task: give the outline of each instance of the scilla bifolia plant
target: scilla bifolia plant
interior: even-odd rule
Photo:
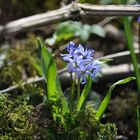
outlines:
[[[66,48],[69,54],[61,54],[64,60],[68,62],[68,70],[70,74],[72,81],[72,86],[70,102],[70,106],[68,106],[68,102],[63,93],[61,87],[59,79],[57,73],[56,65],[53,57],[40,39],[38,39],[38,43],[41,50],[41,60],[42,68],[45,79],[47,86],[47,102],[50,106],[51,113],[52,119],[56,125],[56,121],[59,128],[61,125],[61,132],[50,132],[50,130],[47,131],[52,134],[54,139],[64,139],[69,140],[67,139],[94,140],[102,140],[106,139],[111,140],[115,139],[116,133],[116,128],[114,124],[106,123],[108,124],[101,124],[100,120],[108,105],[113,89],[118,85],[124,84],[130,81],[135,79],[134,77],[130,77],[119,81],[112,85],[109,90],[106,96],[99,107],[97,111],[90,105],[84,107],[83,105],[90,91],[92,83],[101,68],[101,62],[97,61],[93,59],[93,55],[94,51],[89,49],[84,49],[82,45],[77,46],[73,43],[71,41]],[[80,84],[85,84],[84,89],[80,92]],[[74,94],[77,94],[77,99],[76,104],[74,104]],[[77,82],[77,92],[74,90]]]
[[[77,111],[79,111],[83,103],[83,102],[86,98],[91,87],[92,81],[93,79],[94,81],[97,74],[98,73],[99,73],[101,66],[101,62],[97,61],[93,59],[93,55],[94,51],[90,49],[84,49],[84,48],[80,43],[78,47],[72,42],[70,42],[68,46],[66,48],[68,52],[68,54],[61,54],[64,60],[68,62],[68,71],[70,74],[70,75],[72,82],[71,99],[70,105],[73,107],[74,102],[73,99],[75,92],[74,94],[75,84],[77,81],[77,108],[76,106]],[[86,92],[84,93],[84,97],[83,100],[81,94],[80,89],[80,84],[85,84],[87,81],[87,85]]]

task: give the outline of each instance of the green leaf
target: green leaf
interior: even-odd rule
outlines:
[[[81,108],[88,95],[91,88],[92,83],[92,79],[89,77],[88,76],[87,82],[83,90],[79,100],[76,107],[76,111],[80,111]]]
[[[52,100],[56,99],[56,100],[60,98],[61,97],[63,97],[62,101],[63,101],[64,108],[64,112],[68,112],[68,107],[64,97],[62,91],[59,79],[57,74],[57,70],[55,62],[52,55],[50,53],[41,40],[38,37],[38,44],[41,49],[41,64],[44,77],[47,84],[47,94],[48,100]]]
[[[127,83],[131,81],[137,79],[134,77],[130,77],[120,80],[112,85],[109,89],[107,95],[106,96],[99,107],[98,112],[97,110],[96,117],[100,119],[101,119],[101,118],[107,107],[109,103],[112,92],[114,88],[118,85],[126,84]]]
[[[80,36],[80,33],[82,24],[80,22],[76,22],[68,21],[67,22],[63,22],[57,25],[56,31],[54,32],[53,37],[47,39],[46,42],[50,45],[52,46],[53,45],[58,42],[62,41],[63,40],[67,40],[71,39],[71,38],[76,36]]]
[[[114,59],[106,58],[100,58],[102,59],[97,59],[100,61],[104,63],[112,62],[113,60]]]
[[[81,27],[80,29],[81,25],[81,23],[80,22],[76,22],[68,21],[66,22],[60,23],[57,27],[56,31],[57,39],[56,41],[59,42],[63,40],[67,40],[75,36],[79,36],[80,34]]]
[[[97,25],[92,25],[91,29],[91,33],[93,33],[101,37],[105,37],[106,33],[105,31],[101,26]]]
[[[81,41],[86,42],[89,38],[90,34],[90,30],[91,26],[92,25],[85,24],[81,25],[81,28],[79,32],[80,32],[79,36],[80,36]]]
[[[81,41],[86,42],[88,40],[89,36],[89,32],[85,30],[81,30],[81,32],[80,37]]]
[[[53,46],[55,44],[60,42],[64,40],[68,40],[74,37],[80,37],[81,41],[86,42],[89,38],[90,34],[93,33],[97,34],[98,36],[105,37],[105,32],[103,28],[101,26],[97,25],[93,25],[83,24],[81,22],[65,21],[67,22],[63,22],[57,25],[56,29],[52,37],[47,39],[46,41],[49,45]]]
[[[43,76],[42,70],[39,64],[33,64],[34,67],[40,76]]]
[[[125,32],[126,37],[127,41],[127,44],[129,45],[127,45],[130,52],[130,54],[133,65],[136,78],[136,80],[138,91],[138,97],[140,100],[140,73],[138,65],[139,67],[139,65],[137,57],[134,50],[133,41],[133,36],[131,28],[131,25],[128,17],[123,17],[123,21]]]

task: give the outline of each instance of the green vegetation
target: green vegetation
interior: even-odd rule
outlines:
[[[0,111],[1,109],[0,116],[1,127],[0,130],[0,139],[3,140],[7,140],[11,139],[21,140],[25,139],[30,140],[34,139],[37,140],[39,139],[44,140],[56,140],[61,139],[66,140],[70,139],[77,140],[77,139],[81,140],[92,140],[90,139],[98,140],[102,140],[106,139],[111,140],[115,138],[116,134],[116,128],[114,124],[106,123],[108,124],[101,124],[95,116],[96,112],[93,108],[92,106],[87,106],[86,109],[82,110],[78,113],[70,114],[65,115],[64,118],[67,124],[67,127],[63,127],[60,122],[60,116],[57,116],[56,121],[54,121],[53,116],[53,112],[52,108],[54,105],[60,109],[60,100],[53,102],[47,103],[47,105],[40,104],[37,108],[34,108],[26,103],[21,97],[18,97],[14,98],[7,95],[4,95],[0,94]]]
[[[48,25],[45,27],[37,29],[31,33],[22,33],[15,36],[10,35],[8,36],[4,33],[1,34],[0,45],[0,91],[14,85],[18,85],[20,87],[8,93],[0,94],[0,139],[3,140],[40,140],[108,140],[114,140],[117,134],[125,137],[129,139],[140,139],[140,111],[139,107],[140,91],[140,76],[139,63],[134,50],[138,48],[138,24],[135,17],[130,18],[126,17],[121,18],[113,17],[110,21],[110,18],[100,17],[95,17],[82,19],[82,21],[69,21]],[[65,53],[64,47],[69,41],[73,41],[75,44],[82,43],[86,47],[96,49],[95,58],[99,58],[107,54],[112,54],[118,52],[129,50],[133,65],[136,78],[137,90],[134,82],[123,90],[124,98],[118,90],[113,90],[116,86],[124,84],[135,79],[134,77],[131,77],[120,80],[116,83],[112,80],[108,82],[108,78],[101,81],[101,85],[96,84],[92,86],[92,80],[88,77],[86,85],[78,85],[76,79],[72,84],[72,89],[70,89],[70,84],[65,86],[65,82],[61,84],[57,72],[57,68],[64,68],[65,64],[60,57],[60,52]],[[56,9],[69,3],[69,0],[35,0],[23,0],[25,1],[12,0],[8,1],[0,0],[0,24],[3,25],[12,20]],[[135,3],[135,0],[83,0],[79,0],[80,3],[105,4]],[[23,85],[22,83],[39,76],[44,76],[45,81],[32,84]],[[112,66],[126,63],[129,64],[132,62],[118,60],[114,63],[111,59],[102,60],[102,61],[111,62],[108,66]],[[45,42],[45,43],[40,40],[36,41],[36,36],[41,36]],[[50,48],[45,47],[47,43]],[[105,94],[108,88],[110,87],[106,95]],[[76,91],[78,91],[78,96],[76,95]],[[98,102],[96,108],[95,107],[96,102]],[[116,122],[114,123],[108,123],[106,122]],[[124,38],[124,32],[126,36]],[[95,97],[97,92],[97,98]],[[89,99],[87,104],[87,98]],[[43,70],[42,73],[41,66]],[[67,90],[72,92],[67,92]],[[110,104],[108,103],[112,100]]]
[[[0,129],[0,138],[1,140],[24,139],[31,139],[33,128],[31,123],[30,125],[30,121],[29,118],[33,109],[33,107],[29,105],[21,99],[19,98],[13,99],[7,95],[4,95],[0,94]]]

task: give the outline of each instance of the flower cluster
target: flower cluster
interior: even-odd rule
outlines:
[[[84,48],[80,43],[77,48],[73,42],[70,42],[68,46],[66,48],[68,52],[68,54],[61,54],[61,56],[62,56],[64,60],[68,62],[68,71],[71,73],[75,73],[76,79],[79,79],[80,78],[81,83],[84,84],[86,83],[87,76],[89,76],[94,80],[96,75],[100,70],[100,65],[99,61],[94,60],[93,57],[94,50],[88,49],[84,49]]]

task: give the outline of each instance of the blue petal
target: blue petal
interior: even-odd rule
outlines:
[[[86,82],[86,75],[83,75],[81,79],[81,84],[85,84]]]

